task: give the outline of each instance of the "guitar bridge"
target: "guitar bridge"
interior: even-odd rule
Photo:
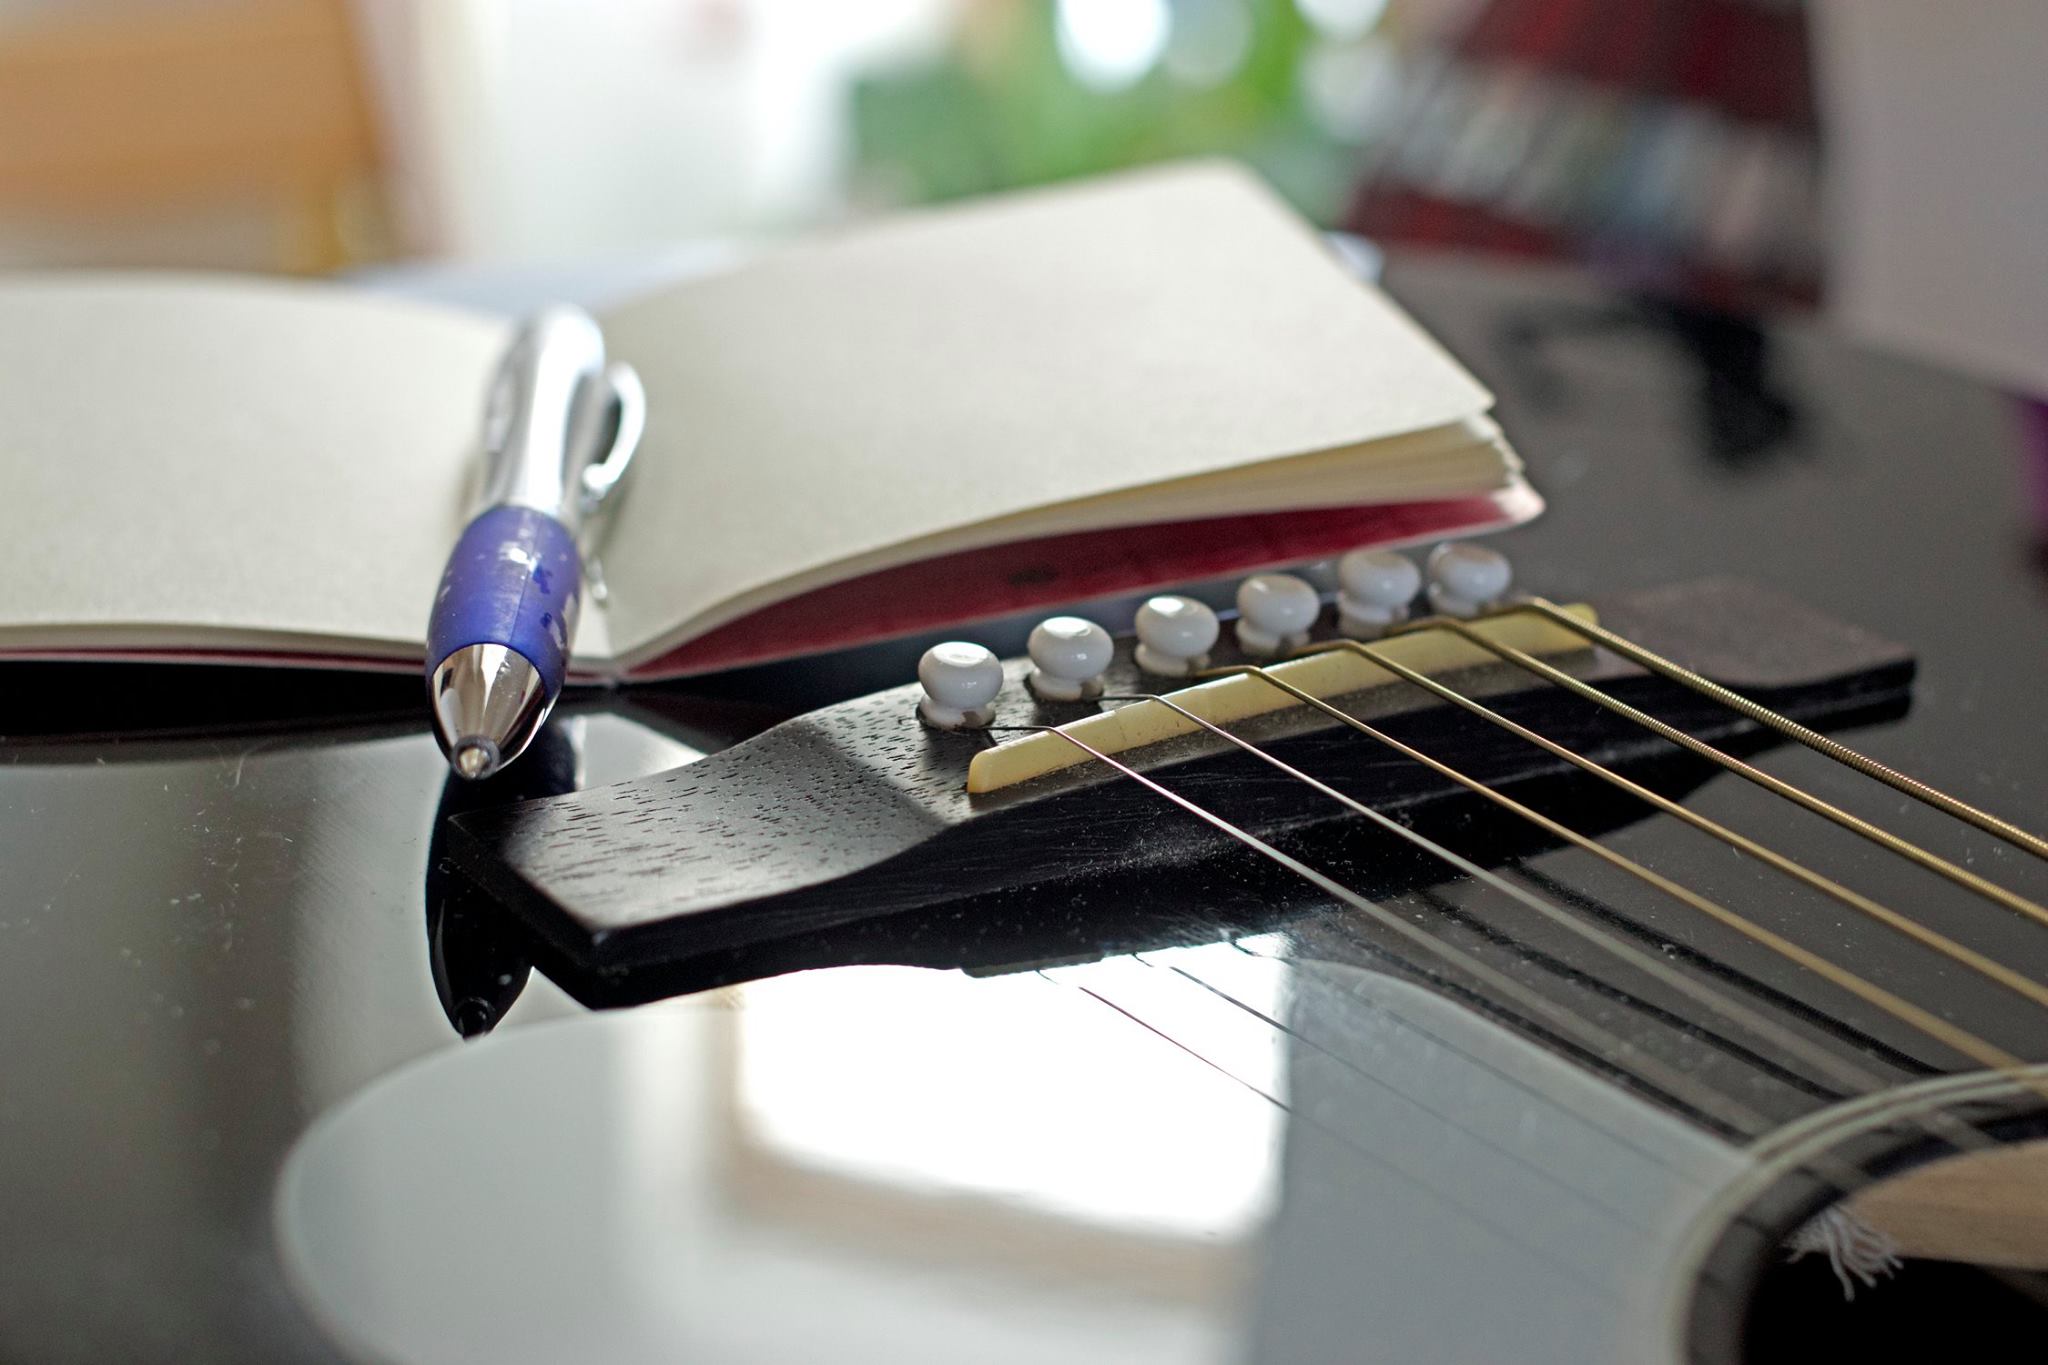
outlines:
[[[1220,677],[1159,693],[1120,641],[1103,700],[1040,702],[1022,684],[1027,663],[1010,660],[990,731],[937,731],[918,722],[912,685],[823,708],[682,768],[625,783],[457,818],[450,847],[460,873],[511,908],[540,937],[550,974],[587,1004],[620,1004],[808,966],[873,959],[989,970],[1007,963],[1179,941],[1189,903],[1248,928],[1283,917],[1320,893],[1270,864],[1246,860],[1234,835],[1167,813],[1156,795],[1104,760],[1120,753],[1240,830],[1302,857],[1329,857],[1356,890],[1372,896],[1442,877],[1443,869],[1384,831],[1362,830],[1356,812],[1242,750],[1241,742],[1290,768],[1321,771],[1353,801],[1411,829],[1440,831],[1497,817],[1491,798],[1572,785],[1577,828],[1593,836],[1645,814],[1644,795],[1611,788],[1572,761],[1635,775],[1645,794],[1681,792],[1715,770],[1663,737],[1503,658],[1487,642],[1540,663],[1727,753],[1750,753],[1784,738],[1753,715],[1620,656],[1576,626],[1671,657],[1801,728],[1839,727],[1904,713],[1914,665],[1905,649],[1739,581],[1717,580],[1560,610],[1566,625],[1528,610],[1456,632],[1421,632],[1357,649],[1320,638],[1309,656],[1252,673],[1250,661],[1219,653]],[[1555,841],[1543,828],[1494,819],[1482,863],[1510,859]],[[1555,749],[1464,713],[1449,694],[1483,705]],[[1367,742],[1361,724],[1397,743]]]

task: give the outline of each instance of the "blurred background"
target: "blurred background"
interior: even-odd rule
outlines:
[[[1190,154],[1221,153],[1249,161],[1312,218],[1403,250],[1464,251],[1574,265],[1707,308],[1817,310],[1850,333],[2040,394],[2048,392],[2048,82],[2048,5],[2030,0],[1324,0],[185,0],[0,0],[0,266],[164,265],[323,274],[422,263],[457,273],[652,260],[693,243],[750,241],[885,210]]]

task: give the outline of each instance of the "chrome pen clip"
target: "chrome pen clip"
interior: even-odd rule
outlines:
[[[590,504],[585,495],[584,473],[601,447],[611,447],[614,427],[603,336],[595,320],[576,308],[559,304],[530,315],[516,328],[488,392],[483,428],[484,468],[481,506],[514,505],[540,511],[576,530]]]
[[[484,425],[484,505],[507,503],[535,507],[577,529],[616,493],[645,430],[646,397],[636,372],[624,362],[605,363],[603,337],[595,321],[579,310],[559,305],[528,318],[515,334],[489,390]]]
[[[585,378],[580,399],[601,387],[603,393],[594,401],[581,404],[595,414],[579,426],[579,439],[586,439],[593,452],[602,441],[604,452],[601,458],[593,458],[583,467],[578,484],[583,517],[588,522],[616,492],[632,462],[645,429],[646,403],[645,390],[634,368],[623,362],[612,362],[599,374]]]
[[[646,423],[645,391],[633,366],[615,361],[596,374],[586,375],[579,387],[573,439],[579,452],[590,452],[577,475],[575,493],[578,510],[576,536],[583,559],[590,601],[601,606],[609,600],[609,589],[597,548],[611,519],[604,514],[614,502],[636,454]]]

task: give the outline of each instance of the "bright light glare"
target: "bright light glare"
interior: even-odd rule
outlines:
[[[795,1163],[933,1195],[973,1193],[1100,1226],[1161,1235],[1229,1240],[1262,1224],[1276,1196],[1279,1110],[1079,990],[1030,975],[976,981],[950,972],[865,968],[753,983],[744,988],[737,1094],[749,1139]],[[1282,1066],[1278,1031],[1266,1030],[1239,1067],[1256,1083],[1274,1086]],[[1088,973],[1131,974],[1135,986],[1171,974],[1128,959],[1089,967]],[[1278,998],[1251,1003],[1279,1011]]]
[[[1056,26],[1058,49],[1067,68],[1080,82],[1098,90],[1111,91],[1126,87],[1143,78],[1159,60],[1167,44],[1172,22],[1167,0],[1058,0]]]

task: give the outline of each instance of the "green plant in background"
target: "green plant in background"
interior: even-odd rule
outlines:
[[[1358,140],[1334,135],[1303,94],[1317,58],[1345,40],[1303,14],[1348,13],[1353,47],[1379,15],[1373,0],[974,0],[967,0],[947,54],[931,66],[868,75],[854,85],[852,112],[856,197],[899,202],[944,199],[1057,180],[1178,156],[1225,153],[1253,164],[1310,218],[1329,223],[1340,210],[1361,163]]]

